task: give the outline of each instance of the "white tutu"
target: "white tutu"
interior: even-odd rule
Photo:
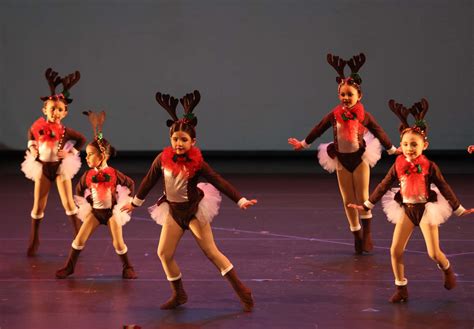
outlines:
[[[86,189],[84,197],[78,196],[79,195],[74,195],[74,200],[77,206],[78,206],[78,211],[77,216],[83,223],[87,217],[91,212],[92,208],[91,204],[85,199],[90,195],[90,190]]]
[[[119,225],[123,226],[128,222],[130,221],[131,217],[129,213],[125,211],[121,211],[120,209],[131,201],[130,198],[130,191],[127,187],[119,185],[117,185],[116,188],[116,197],[117,203],[114,207],[113,210],[113,214],[116,221]]]
[[[203,224],[207,223],[211,223],[214,217],[218,214],[220,205],[222,199],[220,194],[218,190],[211,184],[207,183],[200,183],[196,186],[201,189],[204,193],[203,199],[199,202],[198,209],[196,213],[196,218]],[[162,225],[164,224],[169,213],[169,205],[167,202],[163,202],[159,205],[154,205],[148,208],[148,210],[152,218],[157,224]]]
[[[370,132],[366,132],[363,137],[366,144],[366,148],[362,156],[362,160],[366,163],[371,167],[375,166],[375,165],[381,157],[382,147],[379,140],[373,136]],[[337,168],[339,170],[341,166],[336,156],[334,159],[330,157],[327,151],[327,147],[332,143],[323,143],[318,146],[318,159],[320,164],[323,168],[330,173],[334,172]]]
[[[65,143],[63,150],[67,152],[65,157],[62,160],[58,170],[58,174],[64,179],[72,179],[79,170],[81,166],[80,152],[78,152],[75,154],[69,151],[73,148],[75,142],[69,141]]]
[[[404,210],[402,206],[394,199],[396,194],[399,190],[399,188],[394,188],[387,191],[382,198],[382,202],[381,200],[383,210],[387,217],[387,220],[392,223],[395,224],[401,219],[404,214]]]
[[[41,178],[42,174],[42,163],[36,160],[35,158],[29,150],[27,150],[25,154],[25,159],[22,163],[21,166],[21,170],[25,175],[25,177],[34,181],[37,179]]]
[[[426,203],[424,213],[422,219],[424,221],[428,221],[432,225],[439,225],[447,221],[447,219],[452,215],[452,209],[448,202],[440,192],[438,188],[432,184],[431,188],[437,195],[437,202],[430,202]],[[396,224],[404,214],[404,208],[396,201],[394,199],[395,194],[399,191],[399,188],[395,188],[388,191],[382,198],[382,204],[383,210],[387,216],[387,220],[392,223]]]
[[[381,157],[382,147],[379,140],[375,138],[373,134],[367,131],[364,135],[364,139],[366,143],[366,148],[362,156],[362,160],[367,163],[370,167],[374,167],[376,163],[380,160]]]
[[[330,173],[332,173],[337,169],[339,169],[339,163],[336,156],[334,159],[330,157],[327,151],[327,147],[332,143],[323,143],[318,146],[318,159],[320,164],[323,168],[324,169]]]
[[[116,221],[119,225],[123,226],[130,221],[131,217],[129,213],[120,211],[121,207],[130,202],[130,190],[126,187],[117,184],[116,191],[116,197],[117,203],[113,209],[113,215]],[[83,222],[92,211],[92,207],[90,203],[85,199],[92,193],[87,188],[83,197],[76,195],[75,194],[74,199],[78,207],[78,212],[77,217]]]

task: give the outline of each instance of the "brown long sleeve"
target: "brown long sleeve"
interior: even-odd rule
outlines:
[[[461,205],[459,200],[455,194],[452,189],[443,176],[439,168],[435,163],[430,161],[431,166],[430,167],[429,175],[430,181],[436,185],[440,191],[440,192],[449,203],[453,210],[456,210]]]
[[[389,150],[393,145],[388,136],[381,126],[379,125],[375,119],[370,113],[366,112],[365,111],[365,116],[363,121],[362,124],[379,140],[386,150]]]
[[[394,184],[396,182],[398,182],[398,178],[396,172],[395,165],[392,165],[385,177],[383,179],[369,196],[369,200],[372,204],[376,204],[383,196]]]
[[[319,137],[328,129],[332,126],[332,122],[334,115],[332,111],[326,115],[311,131],[307,136],[305,139],[305,141],[308,145],[312,143]]]
[[[74,148],[79,151],[80,151],[86,142],[86,138],[80,133],[71,128],[66,127],[65,130],[64,142],[71,140],[75,141]]]
[[[85,190],[88,188],[86,182],[86,177],[89,171],[88,169],[81,177],[79,181],[76,185],[75,190],[75,194],[79,196],[84,196]]]
[[[236,203],[243,197],[241,195],[233,185],[223,178],[216,172],[204,161],[201,169],[198,173],[203,177],[220,191]]]
[[[155,185],[160,177],[162,176],[161,163],[161,152],[155,159],[152,164],[147,174],[143,179],[140,184],[140,185],[136,194],[136,198],[141,199],[139,200],[144,200],[150,191]]]
[[[123,173],[115,169],[117,177],[117,184],[127,187],[130,191],[130,195],[133,196],[135,183],[134,182],[132,179]]]

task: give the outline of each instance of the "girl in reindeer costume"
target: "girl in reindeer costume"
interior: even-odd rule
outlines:
[[[446,221],[453,211],[457,216],[462,216],[472,213],[474,209],[466,209],[462,207],[458,199],[446,181],[437,165],[425,157],[422,153],[428,146],[426,124],[423,120],[428,110],[428,102],[424,98],[409,109],[391,99],[388,106],[401,119],[401,148],[403,154],[398,156],[394,164],[381,182],[362,205],[349,204],[350,208],[370,210],[383,197],[382,202],[384,211],[387,215],[389,221],[396,224],[390,251],[392,267],[395,278],[396,291],[389,300],[392,304],[408,300],[407,280],[404,271],[403,253],[415,226],[420,226],[427,248],[428,254],[437,264],[444,276],[444,287],[449,290],[456,286],[456,278],[453,270],[445,254],[440,250],[438,226]],[[410,112],[416,120],[414,126],[410,127],[407,119]],[[399,182],[400,188],[388,191],[395,182]]]
[[[92,233],[100,224],[108,226],[113,240],[113,245],[123,264],[122,275],[123,279],[136,279],[137,277],[127,255],[128,249],[123,239],[122,228],[130,219],[130,215],[120,210],[123,205],[129,202],[130,196],[134,189],[134,181],[124,174],[108,165],[106,160],[115,155],[115,150],[102,134],[102,127],[105,120],[105,112],[96,113],[89,111],[84,113],[88,116],[94,132],[94,140],[86,146],[86,161],[90,169],[84,173],[76,187],[76,194],[75,199],[79,206],[79,217],[84,223],[72,243],[70,253],[65,265],[56,272],[56,278],[63,279],[74,273],[75,264],[88,239]]]
[[[69,97],[69,90],[81,79],[78,71],[63,78],[49,67],[45,73],[51,92],[51,96],[41,97],[43,104],[42,111],[46,118],[41,117],[35,121],[28,131],[28,149],[26,153],[25,160],[20,167],[26,177],[34,181],[34,202],[31,214],[31,229],[27,256],[35,256],[39,246],[39,229],[40,223],[44,216],[44,212],[47,202],[51,184],[56,183],[61,201],[66,213],[70,218],[74,231],[74,237],[80,229],[80,221],[77,217],[78,210],[73,199],[71,180],[81,166],[79,152],[86,140],[83,135],[70,128],[63,126],[60,122],[68,115],[68,105],[73,101]],[[55,89],[59,84],[63,84],[63,90],[60,94],[56,94]]]
[[[224,277],[228,279],[241,301],[245,311],[251,311],[254,304],[251,292],[239,279],[233,266],[227,257],[220,252],[215,243],[210,223],[218,211],[221,199],[220,195],[216,188],[238,204],[241,209],[245,209],[257,203],[257,200],[248,200],[240,195],[236,189],[213,170],[203,159],[200,151],[196,146],[196,136],[195,127],[197,123],[197,119],[192,112],[201,98],[198,90],[179,99],[186,113],[182,119],[178,119],[176,112],[178,100],[168,95],[156,94],[157,101],[173,118],[166,123],[170,127],[170,137],[171,147],[167,147],[156,157],[131,204],[121,209],[129,211],[138,206],[142,205],[146,196],[159,179],[163,176],[164,186],[164,195],[158,200],[157,204],[149,209],[151,216],[162,228],[157,252],[168,280],[170,282],[173,293],[170,299],[161,305],[160,309],[173,309],[187,301],[187,297],[181,278],[181,272],[174,258],[175,250],[186,229],[190,230],[199,246]],[[211,184],[197,183],[200,177],[204,178]]]
[[[362,97],[361,84],[362,80],[358,74],[359,70],[365,62],[365,55],[361,53],[347,61],[330,54],[326,55],[328,63],[333,66],[339,75],[336,79],[338,86],[338,96],[341,103],[330,112],[315,126],[304,140],[300,141],[294,138],[289,138],[288,142],[296,150],[307,148],[328,129],[332,127],[334,142],[320,145],[318,155],[319,161],[323,168],[330,172],[336,171],[339,187],[350,229],[354,236],[354,247],[356,253],[369,252],[373,249],[373,243],[371,237],[371,223],[372,215],[369,209],[359,211],[347,207],[348,203],[362,202],[368,197],[370,170],[380,158],[381,152],[380,141],[390,155],[397,151],[384,131],[377,123],[372,115],[365,111],[364,107],[360,101]],[[347,63],[351,69],[352,73],[347,79],[344,75],[344,68]]]

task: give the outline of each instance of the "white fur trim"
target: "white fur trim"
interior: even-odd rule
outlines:
[[[359,223],[359,225],[354,227],[350,226],[350,228],[351,232],[355,232],[361,230],[361,226]]]
[[[243,197],[237,202],[239,203],[237,203],[240,208],[244,203],[245,203],[249,201],[249,200],[244,197]]]
[[[455,215],[457,216],[461,216],[464,212],[466,210],[461,204],[454,212]]]
[[[227,268],[222,271],[221,270],[221,275],[224,276],[230,271],[233,269],[233,264],[231,264],[231,265],[227,267]]]
[[[44,212],[39,214],[34,214],[32,211],[30,215],[32,219],[40,219],[44,218]]]
[[[374,135],[369,132],[366,132],[363,137],[366,143],[366,148],[362,156],[362,160],[366,163],[371,167],[374,167],[376,163],[380,160],[382,151],[382,147],[379,140],[378,139],[374,137]]]
[[[65,211],[66,215],[69,216],[73,215],[77,215],[79,211],[79,208],[75,208],[75,209],[70,211],[66,210]]]
[[[182,274],[180,273],[178,276],[174,277],[167,277],[167,280],[170,281],[176,281],[182,278]]]
[[[332,143],[323,143],[318,146],[318,154],[317,154],[320,165],[327,171],[332,174],[339,167],[339,163],[336,157],[334,159],[329,156],[327,152],[327,147]]]
[[[400,281],[396,280],[395,281],[395,285],[400,286],[406,286],[408,283],[408,281],[405,277],[404,279]]]
[[[310,148],[311,144],[307,144],[305,140],[303,139],[304,140],[300,141],[301,144],[304,149],[306,149]]]
[[[368,200],[367,199],[364,203],[364,206],[370,209],[373,209],[375,205]]]
[[[115,252],[119,255],[123,255],[127,253],[128,252],[128,248],[125,244],[125,248],[124,249],[119,251],[120,250],[115,250]]]
[[[41,178],[42,174],[42,163],[38,161],[36,161],[36,159],[28,149],[25,154],[25,160],[22,162],[21,166],[21,170],[25,175],[25,177],[34,181]]]
[[[444,266],[441,266],[438,262],[437,266],[439,269],[445,271],[449,269],[450,265],[449,259],[447,265],[443,267]]]
[[[387,152],[389,155],[393,155],[397,150],[397,149],[393,144],[391,148],[387,150]]]
[[[85,246],[80,246],[75,243],[75,241],[73,241],[71,245],[72,248],[78,250],[83,250]]]
[[[75,156],[76,155],[80,153],[80,151],[73,147],[71,150],[71,154],[72,152]]]
[[[132,204],[138,206],[144,205],[143,204],[145,200],[142,200],[138,198],[135,196],[132,201]]]
[[[125,211],[121,211],[120,209],[124,206],[130,202],[130,191],[127,187],[119,185],[117,185],[116,188],[116,199],[117,203],[113,208],[113,213],[114,219],[119,225],[123,226],[131,220],[131,217],[129,213]]]
[[[369,209],[368,213],[364,214],[360,214],[359,217],[361,219],[371,219],[373,216],[371,212],[370,211]]]

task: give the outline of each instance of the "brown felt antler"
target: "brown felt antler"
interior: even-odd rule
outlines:
[[[75,71],[75,72],[68,75],[63,78],[62,77],[63,93],[70,90],[80,79],[80,73],[79,71]]]
[[[410,110],[405,107],[401,104],[400,103],[396,103],[395,100],[391,99],[390,101],[389,99],[389,107],[394,114],[400,119],[401,123],[399,129],[400,132],[409,127],[408,120],[408,116],[410,112]]]
[[[167,120],[167,124],[169,128],[175,121],[179,121],[176,113],[176,109],[179,102],[178,99],[168,94],[163,94],[159,92],[157,92],[155,97],[157,101],[169,114],[172,118],[174,120]]]
[[[338,56],[330,54],[327,54],[327,62],[335,69],[339,76],[335,78],[338,84],[339,83],[345,78],[344,72],[344,68],[347,62]]]
[[[102,138],[102,137],[98,135],[102,133],[102,128],[105,121],[106,115],[106,111],[96,112],[90,110],[88,111],[84,111],[83,114],[88,116],[88,119],[93,129],[95,139]]]
[[[351,58],[347,63],[350,68],[352,73],[357,73],[359,70],[364,64],[366,60],[365,54],[361,53],[358,55],[356,55]]]
[[[185,114],[191,114],[195,107],[199,102],[200,100],[200,94],[198,90],[194,90],[193,93],[189,93],[184,96],[180,99],[180,101],[185,111]]]
[[[52,70],[52,68],[48,68],[45,72],[45,76],[48,83],[50,89],[51,95],[53,95],[57,92],[55,90],[57,86],[61,83],[61,78],[62,77],[58,76],[58,72]]]
[[[411,114],[412,114],[416,121],[422,121],[424,118],[428,110],[429,106],[428,101],[424,98],[422,98],[420,102],[415,103],[410,109]]]

